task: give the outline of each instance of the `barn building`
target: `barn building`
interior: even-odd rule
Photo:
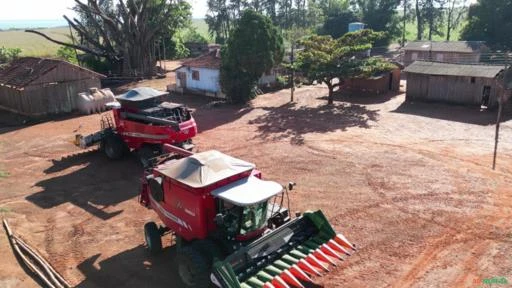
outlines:
[[[76,108],[78,93],[85,91],[92,87],[101,87],[100,79],[105,77],[105,76],[73,64],[60,60],[29,57],[25,57],[13,61],[4,68],[0,70],[0,108],[13,112],[29,116],[40,116],[66,112],[70,112]]]
[[[225,96],[222,92],[220,82],[220,70],[221,64],[220,49],[213,49],[213,50],[200,56],[183,62],[181,66],[175,69],[176,75],[176,86],[168,86],[168,90],[183,93],[184,92],[203,95],[220,98],[225,98]],[[269,73],[265,73],[258,81],[258,86],[266,86],[273,85],[276,81],[276,73],[273,68]]]
[[[362,93],[381,94],[385,94],[389,92],[398,92],[400,89],[400,82],[401,72],[400,67],[397,66],[394,70],[388,72],[384,72],[374,76],[366,78],[354,78],[345,80],[343,87],[344,90],[349,91],[353,93]]]
[[[402,61],[405,66],[408,66],[417,60],[442,62],[457,63],[465,63],[467,64],[480,62],[482,54],[490,51],[483,41],[443,41],[439,42],[431,41],[414,41],[406,44],[402,49],[403,53],[402,57]]]
[[[406,100],[412,100],[435,101],[458,104],[471,105],[482,105],[488,107],[494,107],[498,105],[498,98],[504,95],[504,89],[497,78],[504,72],[505,66],[497,66],[473,64],[456,64],[433,62],[417,61],[404,69],[407,77]]]

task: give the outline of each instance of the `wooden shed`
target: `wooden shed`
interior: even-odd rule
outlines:
[[[70,112],[76,108],[77,98],[78,93],[86,91],[92,87],[101,87],[100,79],[105,77],[105,76],[73,64],[60,60],[29,57],[23,57],[12,62],[3,69],[0,69],[0,107],[13,112],[29,116],[39,116],[66,112]]]
[[[465,63],[467,64],[480,62],[482,53],[490,51],[483,41],[438,41],[440,42],[432,41],[414,41],[406,44],[402,49],[403,53],[402,57],[403,57],[402,61],[405,66],[408,66],[417,60],[456,63]]]
[[[349,91],[353,93],[364,93],[381,94],[385,94],[391,91],[396,92],[400,91],[400,79],[401,71],[399,67],[389,72],[382,73],[368,78],[357,78],[347,79],[343,85],[343,89]]]
[[[406,100],[413,100],[436,101],[458,104],[471,105],[481,105],[489,107],[494,107],[498,105],[497,98],[505,92],[497,77],[504,71],[505,66],[465,64],[457,64],[417,61],[403,70],[407,75],[407,81]]]

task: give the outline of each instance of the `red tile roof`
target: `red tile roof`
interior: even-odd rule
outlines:
[[[216,49],[212,51],[195,58],[188,60],[182,63],[182,68],[183,66],[187,67],[202,68],[219,69],[221,65],[220,49]]]
[[[0,68],[0,85],[5,85],[17,88],[22,88],[54,69],[59,65],[62,64],[74,66],[81,71],[92,74],[100,78],[104,78],[105,76],[88,69],[83,68],[65,61],[53,59],[49,59],[33,57],[24,57],[13,61],[1,70]]]

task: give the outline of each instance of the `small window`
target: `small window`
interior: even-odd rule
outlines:
[[[200,80],[199,71],[195,70],[193,70],[192,73],[192,79],[195,80],[199,81]]]
[[[441,62],[443,62],[444,58],[444,55],[441,53],[437,53],[436,56],[436,61]]]
[[[471,82],[473,85],[476,81],[476,78],[475,77],[471,77]]]
[[[411,56],[412,61],[413,60],[417,60],[418,58],[418,53],[417,52],[413,52]]]

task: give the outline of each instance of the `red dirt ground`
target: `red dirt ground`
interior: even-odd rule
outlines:
[[[322,287],[480,287],[484,278],[505,277],[512,283],[512,120],[503,124],[497,170],[491,170],[494,133],[494,113],[463,107],[404,102],[404,96],[358,97],[338,97],[333,107],[325,107],[326,88],[311,86],[297,89],[295,103],[289,103],[289,91],[284,91],[260,96],[247,107],[211,107],[205,99],[189,96],[176,96],[176,101],[185,103],[194,109],[200,132],[195,141],[199,150],[216,149],[255,163],[263,172],[264,177],[285,183],[292,180],[298,183],[291,196],[293,212],[322,208],[335,228],[359,246],[359,251],[328,274],[315,280]],[[174,250],[168,247],[160,257],[150,256],[145,250],[142,230],[145,221],[158,220],[154,213],[140,206],[137,201],[138,186],[141,169],[134,157],[112,162],[96,151],[82,152],[71,143],[75,133],[86,133],[98,130],[100,115],[63,118],[31,126],[12,126],[0,128],[0,170],[9,173],[0,179],[0,213],[10,221],[13,230],[42,253],[70,283],[79,287],[180,287],[174,268]],[[0,287],[37,287],[37,283],[20,267],[4,235],[0,237]]]

